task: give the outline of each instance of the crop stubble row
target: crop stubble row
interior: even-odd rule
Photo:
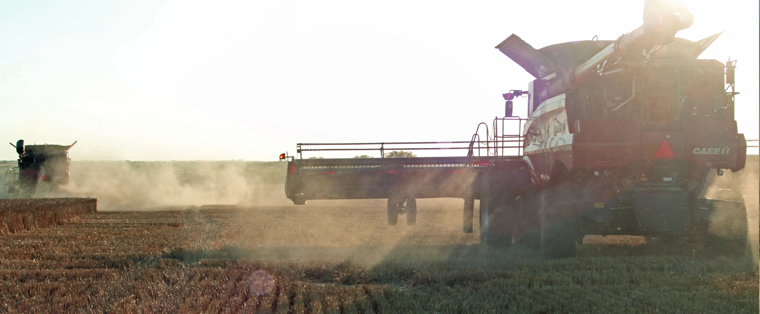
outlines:
[[[757,271],[744,271],[739,263],[726,258],[696,257],[683,251],[663,253],[635,241],[582,245],[579,259],[548,262],[538,261],[533,251],[517,247],[506,252],[479,247],[476,234],[461,235],[458,212],[440,203],[422,204],[417,227],[385,226],[380,204],[342,206],[326,202],[303,207],[262,207],[252,208],[206,207],[181,211],[93,213],[62,225],[0,236],[0,312],[81,311],[138,313],[155,312],[255,313],[260,312],[297,313],[487,312],[513,311],[576,312],[593,311],[666,312],[691,308],[704,312],[757,310]],[[256,270],[264,270],[275,279],[275,288],[262,296],[252,292],[247,277]]]
[[[80,198],[49,198],[47,199],[0,199],[0,234],[6,234],[58,225],[82,215],[96,212],[96,199]]]

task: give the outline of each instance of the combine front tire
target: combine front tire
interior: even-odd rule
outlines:
[[[540,250],[540,218],[538,206],[540,195],[530,194],[526,193],[518,197],[515,202],[516,206],[521,218],[520,226],[518,230],[518,237],[516,238],[516,242],[527,246],[533,249]]]
[[[562,184],[558,186],[542,190],[540,201],[540,243],[541,253],[544,258],[549,259],[575,257],[576,253],[576,244],[577,230],[575,210],[572,202],[573,198],[571,187],[567,184]]]
[[[483,196],[480,203],[480,215],[481,243],[500,248],[507,248],[511,246],[512,242],[512,235],[514,231],[514,222],[507,214],[510,205],[514,205],[509,198],[509,180],[506,172],[500,171],[494,171],[488,173],[485,177],[483,192]]]

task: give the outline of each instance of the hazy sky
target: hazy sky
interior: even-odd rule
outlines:
[[[643,1],[487,1],[467,2],[423,1],[161,1],[107,0],[25,1],[0,0],[0,97],[2,141],[65,144],[78,140],[70,155],[74,159],[183,160],[275,160],[280,152],[294,152],[297,142],[336,142],[469,140],[478,123],[503,114],[502,93],[514,89],[526,89],[531,76],[493,47],[514,32],[536,48],[556,43],[597,37],[612,40],[642,24]],[[677,36],[696,41],[725,29],[724,33],[700,58],[737,59],[737,118],[741,132],[754,139],[758,138],[758,32],[759,10],[757,1],[737,0],[723,1],[686,1],[695,16],[694,25]],[[0,150],[0,161],[17,158],[12,146]],[[522,105],[515,113],[526,114]]]

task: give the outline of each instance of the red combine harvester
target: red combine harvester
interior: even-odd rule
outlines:
[[[35,193],[39,183],[44,183],[48,189],[57,189],[58,187],[68,185],[69,181],[69,171],[70,159],[67,152],[76,144],[76,141],[70,145],[53,145],[49,144],[39,145],[24,145],[24,140],[18,140],[16,145],[12,144],[19,156],[17,169],[7,169],[5,177],[5,192],[7,197],[28,197]]]
[[[734,61],[703,60],[697,58],[720,34],[694,42],[674,37],[677,32],[691,26],[694,17],[684,5],[660,1],[646,1],[643,25],[615,40],[576,41],[535,49],[514,34],[495,47],[535,77],[526,91],[514,90],[506,94],[506,118],[495,118],[491,136],[486,129],[486,140],[479,140],[478,131],[470,142],[298,144],[298,154],[308,151],[365,150],[378,149],[382,152],[393,149],[463,149],[468,151],[467,157],[310,159],[281,156],[289,161],[285,190],[287,197],[299,205],[310,199],[388,198],[388,223],[395,225],[398,213],[405,213],[409,225],[416,222],[416,197],[458,197],[464,199],[464,232],[472,232],[474,199],[480,199],[481,242],[501,247],[520,242],[535,247],[547,258],[571,257],[585,235],[642,235],[669,239],[684,238],[700,239],[712,247],[745,249],[747,231],[746,210],[740,194],[727,190],[723,199],[705,199],[703,189],[710,170],[722,176],[724,169],[738,171],[744,168],[747,144],[734,119]],[[511,117],[513,98],[528,96],[528,119]],[[518,135],[505,135],[504,128],[515,121],[519,129]],[[488,156],[475,156],[485,150]]]

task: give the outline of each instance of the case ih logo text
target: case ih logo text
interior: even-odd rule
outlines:
[[[693,153],[694,154],[698,154],[705,155],[703,154],[712,155],[725,154],[729,154],[730,149],[729,147],[726,147],[722,148],[694,148]]]

